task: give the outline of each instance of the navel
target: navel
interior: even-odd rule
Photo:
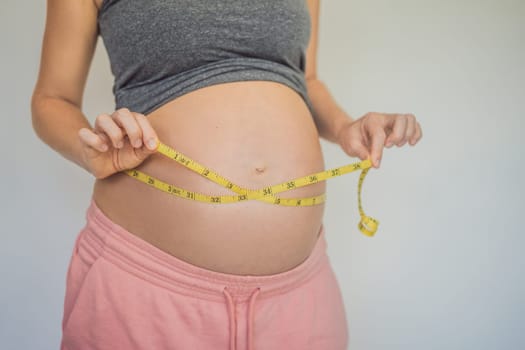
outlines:
[[[255,172],[258,174],[261,174],[265,172],[266,171],[266,167],[264,166],[259,166],[255,168]]]

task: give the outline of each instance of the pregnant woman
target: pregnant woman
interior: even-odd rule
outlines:
[[[32,100],[33,128],[40,139],[65,158],[80,166],[94,176],[93,194],[86,212],[86,224],[77,235],[67,274],[62,329],[61,349],[303,349],[344,350],[349,342],[345,310],[339,287],[327,255],[323,218],[324,205],[285,206],[251,200],[229,203],[207,203],[170,195],[129,176],[124,170],[136,169],[172,185],[195,192],[218,196],[236,194],[157,152],[160,141],[244,188],[255,189],[325,170],[319,138],[339,144],[348,156],[370,159],[377,169],[384,146],[416,144],[422,136],[420,125],[411,114],[368,113],[355,121],[338,106],[316,74],[316,60],[319,0],[236,0],[216,1],[194,0],[48,0],[40,69]],[[82,111],[83,92],[98,36],[102,38],[110,60],[116,106],[113,112],[98,114],[92,127]],[[314,197],[325,193],[325,181],[279,193],[280,198]]]

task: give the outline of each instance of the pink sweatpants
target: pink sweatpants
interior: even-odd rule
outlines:
[[[240,349],[259,350],[346,350],[348,345],[347,321],[341,292],[326,252],[324,224],[312,254],[303,263],[288,271],[266,276],[225,274],[192,265],[165,252],[134,235],[109,219],[92,199],[86,213],[86,224],[78,233],[67,273],[62,330],[61,350],[133,350],[137,349],[152,350],[196,350],[203,349],[226,350]]]

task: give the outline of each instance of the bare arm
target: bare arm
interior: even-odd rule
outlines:
[[[31,100],[32,125],[38,137],[44,142],[67,159],[72,161],[87,170],[81,154],[82,147],[78,134],[79,130],[84,127],[91,129],[89,122],[81,110],[83,94],[89,69],[96,45],[97,37],[97,25],[96,21],[97,9],[93,0],[47,0],[47,6],[46,25],[43,40],[40,67],[38,77]]]
[[[337,104],[324,83],[317,78],[316,67],[316,58],[318,29],[319,7],[320,0],[307,0],[311,17],[312,29],[310,41],[308,46],[305,73],[308,93],[313,105],[315,123],[321,138],[339,144],[349,156],[358,157],[363,160],[369,158],[372,162],[374,167],[379,168],[384,146],[389,147],[393,145],[402,146],[407,142],[413,146],[422,138],[421,126],[413,114],[401,113],[384,113],[370,112],[361,117],[354,120]]]
[[[328,141],[337,143],[337,134],[343,124],[353,121],[350,116],[346,114],[336,102],[326,86],[317,76],[317,62],[316,58],[318,37],[319,9],[320,0],[307,0],[311,18],[311,35],[306,54],[307,53],[305,74],[307,85],[308,94],[312,103],[314,114],[314,119],[320,136]]]

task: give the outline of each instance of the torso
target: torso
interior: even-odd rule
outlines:
[[[95,181],[93,196],[96,203],[109,218],[132,233],[168,253],[197,266],[220,272],[244,275],[268,275],[286,271],[298,265],[308,257],[316,241],[323,220],[324,204],[298,207],[287,207],[252,200],[226,204],[203,203],[174,196],[147,185],[123,173],[117,173],[107,178]],[[161,141],[222,175],[242,187],[256,189],[324,170],[324,163],[317,130],[310,112],[300,95],[287,86],[272,81],[241,81],[213,85],[190,92],[168,102],[147,116]],[[158,153],[150,155],[137,169],[183,189],[214,195],[235,194]],[[280,193],[279,197],[288,198],[308,197],[325,193],[325,181]]]

